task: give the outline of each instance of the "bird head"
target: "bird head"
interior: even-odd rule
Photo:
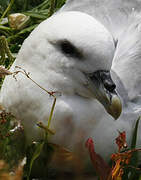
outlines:
[[[118,118],[121,112],[121,103],[119,98],[116,92],[116,86],[113,81],[110,75],[110,71],[115,50],[115,44],[112,35],[108,31],[102,24],[92,17],[84,13],[80,12],[71,11],[67,12],[58,13],[49,18],[41,23],[31,34],[24,43],[17,59],[20,59],[20,61],[24,61],[24,64],[31,64],[44,74],[44,79],[47,79],[46,84],[50,84],[53,90],[58,91],[66,95],[76,94],[82,97],[91,99],[95,98],[105,107],[106,111],[110,114],[116,119]],[[22,58],[19,57],[22,55]]]

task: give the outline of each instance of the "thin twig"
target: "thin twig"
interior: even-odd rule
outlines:
[[[17,71],[13,73],[14,78],[16,74],[21,73],[25,75],[27,75],[25,76],[29,79],[40,88],[50,95],[51,97],[52,95],[55,99],[56,97],[55,98],[54,93],[57,93],[55,92],[51,91],[53,92],[48,91],[43,87],[40,85],[29,76],[30,73],[27,73],[25,70],[18,66],[16,66],[14,67],[20,69],[23,71]]]
[[[18,66],[16,66],[14,67],[20,69],[19,71],[15,71],[13,74],[14,78],[17,78],[15,77],[18,73],[22,73],[23,74],[35,84],[40,88],[50,95],[51,96],[53,96],[54,100],[52,105],[51,110],[49,117],[47,126],[45,126],[42,122],[38,122],[37,125],[41,128],[45,130],[45,140],[47,137],[47,132],[52,132],[52,133],[49,134],[53,134],[53,133],[52,130],[49,129],[51,122],[55,106],[56,102],[56,96],[53,94],[57,92],[51,91],[53,92],[50,92],[48,91],[40,85],[29,76],[30,73],[28,71],[28,74],[25,70]]]

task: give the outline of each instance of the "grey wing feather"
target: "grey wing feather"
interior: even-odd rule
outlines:
[[[141,1],[137,0],[113,0],[80,0],[82,1],[76,0],[68,0],[61,10],[62,11],[74,11],[74,10],[83,12],[87,13],[91,15],[97,19],[102,23],[111,31],[115,38],[117,38],[118,34],[123,30],[126,25],[127,20],[128,22],[128,17],[131,13],[131,12],[135,10],[138,11],[141,9]]]

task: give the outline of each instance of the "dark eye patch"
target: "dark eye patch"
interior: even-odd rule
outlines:
[[[73,44],[66,40],[62,40],[64,41],[60,41],[59,44],[61,51],[66,55],[71,57],[80,58],[78,59],[82,58],[82,54]]]

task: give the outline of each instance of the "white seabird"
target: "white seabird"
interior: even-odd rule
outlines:
[[[103,144],[103,149],[106,150],[106,143],[110,147],[110,143],[112,148],[113,144],[112,142],[114,138],[116,130],[120,130],[121,131],[125,130],[127,133],[128,144],[130,145],[131,138],[134,126],[136,121],[141,113],[141,70],[140,72],[141,63],[140,59],[141,45],[140,39],[141,35],[141,15],[140,11],[141,7],[141,2],[137,0],[133,1],[124,0],[117,0],[116,2],[113,0],[90,0],[86,1],[84,0],[80,1],[72,0],[68,0],[65,6],[60,10],[65,11],[72,11],[72,10],[84,12],[92,16],[101,22],[111,33],[117,44],[111,70],[112,78],[116,85],[116,88],[122,100],[122,113],[118,121],[111,121],[107,114],[99,108],[99,112],[101,112],[103,121],[102,119],[99,125],[95,131],[93,138],[101,129],[102,135],[97,139],[95,139],[95,142],[98,146],[99,141],[103,141],[103,136],[107,142]],[[140,137],[141,129],[141,125],[139,125],[138,140],[137,144],[141,147],[141,135]],[[99,145],[97,151],[103,153]],[[111,133],[111,137],[108,139],[107,133]],[[107,153],[109,151],[108,147]]]
[[[125,75],[121,76],[120,71],[125,67],[115,68],[123,60],[120,56],[120,43],[119,34],[123,31],[113,34],[112,24],[112,20],[108,26],[108,21],[103,20],[94,7],[98,7],[96,1],[88,1],[87,4],[84,0],[80,2],[71,0],[61,10],[50,18],[40,24],[30,35],[25,41],[17,57],[10,70],[15,72],[15,66],[19,66],[31,73],[31,77],[38,83],[49,91],[58,91],[62,93],[62,96],[58,97],[56,105],[53,119],[51,123],[51,128],[55,130],[56,134],[52,137],[51,141],[61,145],[77,153],[85,151],[84,144],[88,137],[94,138],[96,151],[102,155],[107,156],[115,150],[114,140],[117,135],[117,130],[126,130],[128,138],[130,138],[134,122],[137,117],[132,106],[129,110],[130,103],[130,99],[124,100],[123,91],[127,96],[128,90],[125,86],[124,79]],[[41,139],[42,130],[36,126],[37,121],[42,121],[46,124],[47,119],[49,115],[53,99],[49,97],[38,87],[21,74],[17,74],[17,82],[11,76],[6,77],[1,90],[0,101],[5,108],[17,116],[23,123],[27,140],[30,141]],[[115,121],[104,111],[106,110],[117,118],[120,114],[121,108],[120,102],[115,93],[115,86],[110,76],[109,72],[111,68],[113,57],[114,57],[113,71],[116,71],[113,77],[117,83],[118,91],[124,104],[124,110],[123,114],[119,120]],[[118,105],[113,103],[110,108],[110,98],[112,102],[117,99]],[[129,52],[128,47],[123,55],[125,59]],[[114,1],[110,1],[111,6],[106,9],[107,12],[111,7],[114,9],[113,5]],[[102,103],[105,109],[99,103],[93,98],[97,98]],[[118,37],[117,51],[115,48],[115,41]],[[122,16],[120,12],[116,14],[117,18]],[[99,4],[107,2],[105,1],[99,1]],[[85,14],[90,12],[92,16]],[[114,23],[114,27],[120,27]],[[109,27],[109,31],[103,26]],[[92,17],[97,18],[101,23]],[[102,79],[99,82],[95,79]],[[89,9],[90,5],[93,8]],[[123,13],[123,17],[126,18]],[[127,47],[130,43],[129,41]]]

